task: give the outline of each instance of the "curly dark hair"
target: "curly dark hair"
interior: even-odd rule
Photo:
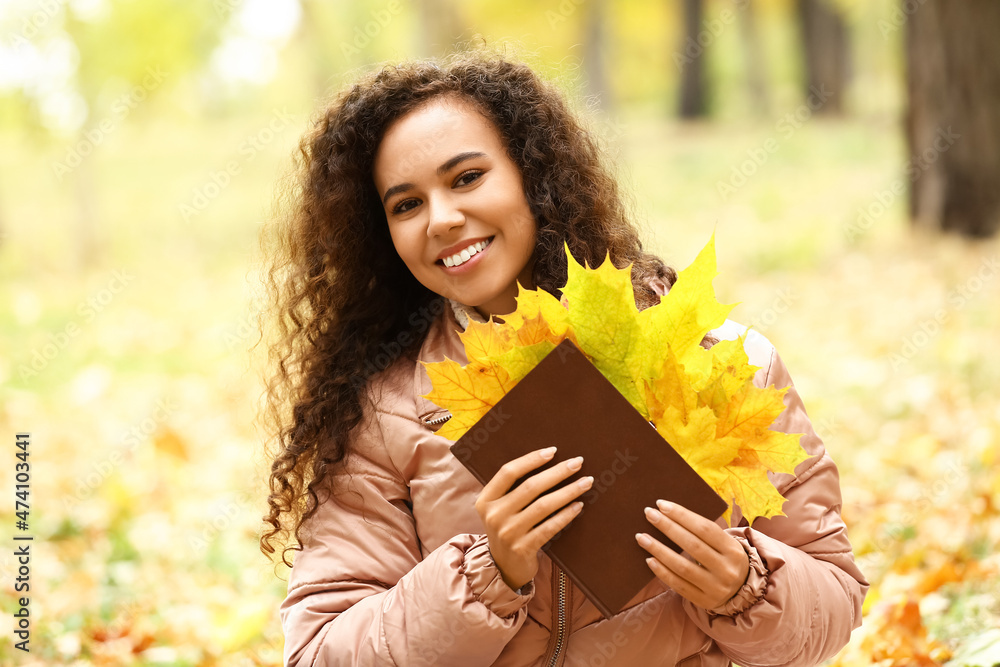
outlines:
[[[640,309],[660,301],[649,281],[659,279],[669,287],[676,279],[675,272],[654,255],[645,252],[599,143],[572,113],[561,91],[535,74],[529,66],[495,54],[468,51],[438,62],[424,61],[388,66],[368,75],[337,97],[321,114],[299,145],[296,182],[284,193],[292,201],[280,226],[267,281],[277,326],[270,349],[275,368],[267,387],[267,406],[275,437],[268,445],[267,460],[271,461],[266,532],[260,538],[261,550],[270,557],[275,551],[272,540],[293,535],[298,545],[282,549],[282,562],[288,550],[301,550],[300,528],[315,512],[320,501],[317,494],[345,457],[351,432],[361,422],[367,378],[399,357],[414,357],[428,328],[427,313],[441,313],[442,299],[421,285],[410,273],[392,245],[384,210],[373,181],[373,159],[385,131],[396,120],[438,96],[454,96],[470,102],[497,128],[509,156],[522,173],[524,192],[537,225],[534,284],[558,296],[568,274],[564,242],[577,260],[596,268],[609,256],[616,268],[631,266],[636,299]]]

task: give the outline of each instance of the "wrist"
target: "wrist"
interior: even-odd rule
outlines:
[[[499,617],[508,618],[521,611],[525,606],[529,598],[527,594],[518,595],[506,583],[489,551],[485,534],[467,549],[460,571],[466,578],[474,598]],[[521,591],[533,590],[529,587]]]
[[[520,594],[521,589],[525,588],[531,584],[532,578],[525,579],[521,578],[517,579],[508,578],[498,566],[497,566],[502,578],[504,582],[511,590]]]
[[[742,613],[759,602],[764,596],[767,586],[769,573],[756,548],[742,535],[733,535],[744,549],[748,559],[748,569],[746,578],[743,584],[728,601],[712,609],[707,610],[712,616],[728,616],[732,617]]]
[[[492,549],[488,547],[488,551],[493,562],[503,581],[512,591],[517,592],[529,584],[532,580],[533,576],[524,576],[518,577],[509,575],[499,563],[492,553]]]

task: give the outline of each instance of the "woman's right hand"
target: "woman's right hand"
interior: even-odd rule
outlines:
[[[582,467],[583,457],[571,459],[529,477],[514,490],[509,490],[515,481],[551,460],[555,453],[556,447],[535,451],[508,462],[496,473],[478,496],[475,506],[486,528],[490,552],[505,582],[513,590],[518,590],[533,579],[538,569],[537,551],[575,518],[583,507],[583,502],[569,503],[587,491],[593,484],[593,477],[584,477],[555,491],[546,493],[552,487],[576,472]],[[563,508],[544,522],[538,523],[560,508]]]

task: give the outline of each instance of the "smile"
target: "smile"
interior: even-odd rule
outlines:
[[[448,257],[446,257],[441,260],[445,266],[450,268],[460,266],[470,260],[472,257],[486,249],[491,243],[493,239],[492,237],[489,239],[472,244],[460,252]]]

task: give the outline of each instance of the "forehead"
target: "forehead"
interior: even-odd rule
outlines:
[[[441,164],[458,153],[475,150],[490,154],[503,151],[502,140],[494,125],[469,102],[458,98],[435,98],[406,114],[388,127],[376,152],[374,164],[374,178],[380,190],[398,180],[408,180],[419,172],[436,169]]]

